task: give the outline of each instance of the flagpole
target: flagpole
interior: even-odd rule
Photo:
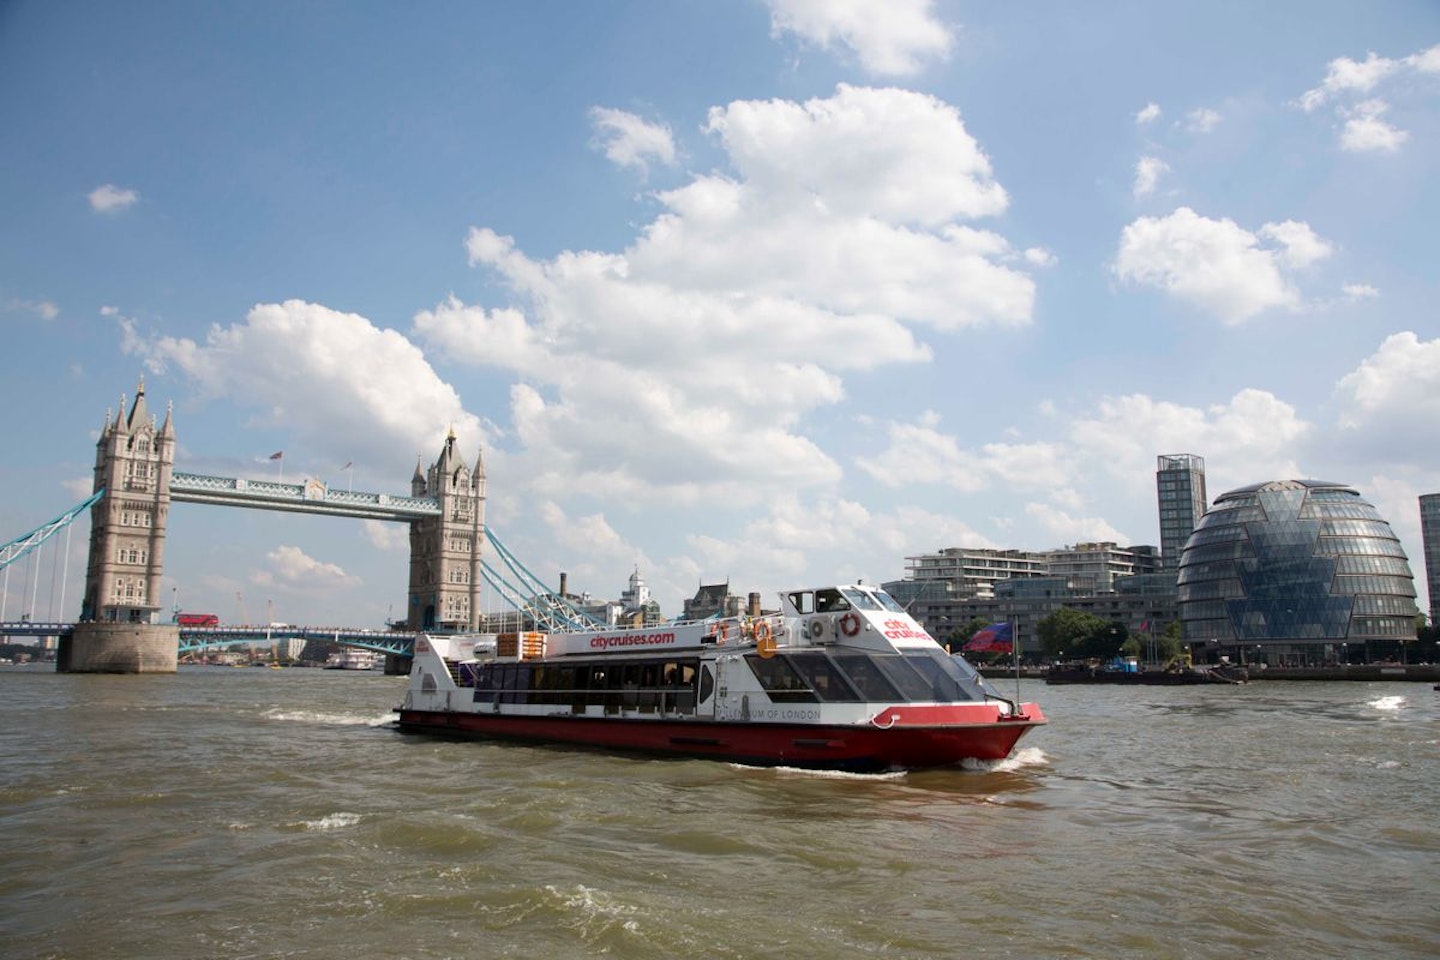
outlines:
[[[1021,697],[1020,648],[1017,619],[1012,614],[1007,618],[1009,623],[1012,642],[1012,648],[1014,659],[1016,686],[1016,692],[1015,709],[1017,713],[1020,711]]]

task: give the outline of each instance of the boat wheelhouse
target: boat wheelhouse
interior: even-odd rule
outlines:
[[[1007,700],[962,658],[951,656],[883,590],[860,584],[783,592],[778,612],[622,629],[609,628],[563,633],[526,632],[491,636],[429,635],[417,639],[410,686],[398,711],[401,730],[564,744],[771,765],[868,771],[953,765],[967,759],[999,759],[1008,755],[1023,733],[1046,721],[1038,705]]]

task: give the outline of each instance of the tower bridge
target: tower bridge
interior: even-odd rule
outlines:
[[[161,422],[147,410],[143,380],[127,413],[123,394],[117,416],[107,412],[97,445],[92,496],[59,517],[0,548],[0,570],[34,551],[89,510],[91,525],[85,587],[77,623],[0,625],[0,634],[13,626],[12,635],[59,636],[57,669],[63,672],[175,672],[179,651],[214,642],[248,629],[268,638],[271,628],[182,627],[161,621],[163,563],[171,503],[191,503],[407,523],[411,529],[407,616],[392,632],[341,628],[290,628],[285,635],[327,639],[397,655],[408,654],[419,631],[478,631],[484,616],[480,608],[480,586],[487,583],[526,620],[548,630],[594,624],[526,569],[485,524],[485,471],[480,450],[472,469],[458,450],[452,429],[435,461],[424,470],[418,458],[408,495],[333,490],[317,478],[294,484],[174,471],[176,436],[171,406]],[[488,543],[501,563],[500,567],[482,558]]]

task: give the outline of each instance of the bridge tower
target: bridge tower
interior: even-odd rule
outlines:
[[[62,643],[56,669],[68,672],[175,672],[177,659],[177,631],[157,623],[162,603],[163,561],[175,443],[170,407],[161,426],[147,409],[143,379],[127,416],[123,394],[117,416],[107,415],[96,449],[93,491],[106,493],[91,509],[91,534],[81,617],[69,644]]]
[[[482,453],[478,451],[475,470],[471,471],[456,447],[456,437],[452,428],[436,461],[423,473],[418,459],[412,482],[412,496],[435,498],[440,506],[439,516],[412,521],[410,536],[411,552],[407,626],[411,630],[466,631],[477,629],[480,615],[481,556],[485,532],[485,496],[486,478]]]

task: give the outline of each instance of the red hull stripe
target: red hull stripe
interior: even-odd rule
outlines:
[[[754,764],[856,770],[915,769],[956,764],[965,759],[1001,759],[1008,756],[1021,735],[1044,720],[1033,705],[1025,705],[1031,716],[1025,719],[923,726],[913,707],[909,719],[899,707],[892,726],[869,725],[841,726],[693,721],[633,720],[578,717],[551,717],[400,710],[399,726],[405,731],[508,739],[725,760]]]

